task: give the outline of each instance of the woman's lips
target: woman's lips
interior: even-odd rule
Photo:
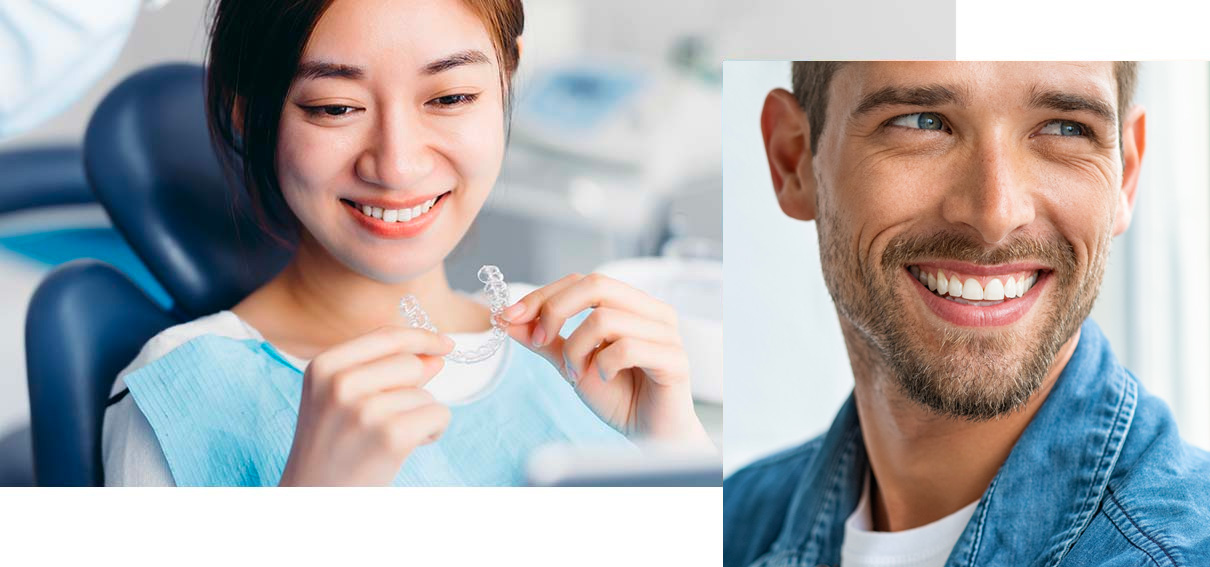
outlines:
[[[933,313],[944,320],[955,325],[970,327],[988,327],[1010,325],[1021,319],[1032,307],[1049,282],[1051,272],[1043,270],[1039,272],[1031,287],[1020,297],[1005,299],[998,302],[978,301],[958,301],[941,297],[932,291],[906,268],[901,270],[902,275],[917,292]]]
[[[397,239],[412,238],[424,232],[435,220],[442,210],[452,192],[448,192],[438,197],[430,209],[419,216],[406,221],[394,221],[390,222],[364,214],[362,210],[352,201],[342,199],[342,205],[360,226],[376,236],[389,239]]]

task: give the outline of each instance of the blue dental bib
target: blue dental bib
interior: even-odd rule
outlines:
[[[134,401],[150,422],[178,486],[276,486],[284,470],[296,427],[303,375],[267,342],[252,339],[242,340],[203,334],[126,376],[125,381]],[[395,486],[501,486],[522,484],[527,458],[536,447],[554,442],[599,446],[631,445],[627,439],[594,414],[543,358],[509,339],[505,346],[508,352],[489,390],[470,403],[452,407],[452,420],[440,441],[414,449],[394,479]]]

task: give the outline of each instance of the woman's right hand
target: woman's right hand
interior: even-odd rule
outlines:
[[[454,349],[453,339],[424,330],[392,326],[386,326],[322,352],[313,359],[305,372],[297,425],[292,447],[280,483],[285,486],[350,485],[388,485],[414,448],[437,440],[443,434],[450,420],[450,410],[422,388],[445,365],[442,356]]]

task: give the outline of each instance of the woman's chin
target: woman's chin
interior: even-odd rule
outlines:
[[[415,279],[442,265],[444,258],[440,257],[423,259],[417,258],[407,258],[406,260],[392,263],[384,262],[382,256],[373,258],[361,258],[354,263],[345,263],[355,271],[365,277],[387,285],[401,284]]]

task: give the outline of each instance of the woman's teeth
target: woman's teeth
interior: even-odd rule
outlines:
[[[364,215],[379,219],[385,222],[407,222],[419,217],[428,212],[433,206],[439,197],[436,197],[416,206],[408,209],[384,209],[367,205],[354,203],[355,207],[361,211]]]
[[[939,269],[935,273],[922,271],[918,266],[910,266],[911,273],[925,286],[939,296],[964,303],[971,301],[1000,301],[1022,297],[1036,282],[1040,271],[994,277],[982,283],[977,279],[969,277],[961,277],[956,274],[947,274]]]

